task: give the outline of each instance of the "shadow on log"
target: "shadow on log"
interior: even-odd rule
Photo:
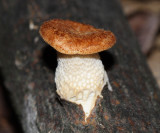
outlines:
[[[48,66],[48,70],[49,69],[54,72],[55,72],[57,65],[57,55],[56,50],[55,50],[51,47],[49,46],[47,46],[43,48],[42,51],[42,59],[44,63],[46,66],[47,68]]]

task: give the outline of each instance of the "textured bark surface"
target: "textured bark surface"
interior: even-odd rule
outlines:
[[[160,129],[160,92],[155,81],[152,76],[151,73],[146,64],[145,59],[140,51],[136,40],[132,34],[124,17],[120,8],[119,3],[115,0],[87,0],[34,0],[1,0],[0,5],[0,14],[1,18],[0,25],[0,66],[4,76],[4,85],[10,93],[11,97],[25,133],[60,133],[58,132],[70,133],[74,132],[76,133],[83,132],[95,133],[110,132],[158,132]],[[54,80],[54,74],[57,63],[55,50],[45,44],[40,38],[37,27],[44,21],[53,18],[59,18],[75,20],[81,22],[90,24],[95,26],[95,27],[113,31],[117,37],[117,43],[111,50],[100,53],[102,60],[107,71],[113,88],[113,92],[108,91],[107,86],[103,89],[103,99],[98,99],[96,106],[92,113],[91,117],[87,121],[87,123],[84,122],[84,115],[81,107],[62,100],[57,95]]]

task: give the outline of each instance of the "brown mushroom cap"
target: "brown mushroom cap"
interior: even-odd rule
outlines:
[[[54,19],[52,20],[50,20],[43,23],[40,28],[40,33],[44,40],[51,46],[61,53],[68,54],[91,54],[99,52],[110,48],[115,44],[116,40],[116,39],[114,35],[111,31],[106,31],[101,29],[97,29],[92,26],[68,20]]]

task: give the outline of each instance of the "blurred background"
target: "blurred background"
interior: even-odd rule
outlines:
[[[133,32],[137,38],[138,41],[141,48],[141,50],[145,56],[147,60],[147,62],[160,88],[160,0],[120,0],[124,13]],[[0,76],[0,133],[21,133],[22,131],[18,121],[16,120],[15,119],[15,114],[12,107],[10,107],[8,99],[5,96],[6,93],[3,84],[3,78],[2,80]]]
[[[141,48],[141,50],[145,56],[147,60],[147,62],[160,88],[160,0],[120,0],[124,13],[126,17],[133,32],[137,38]]]

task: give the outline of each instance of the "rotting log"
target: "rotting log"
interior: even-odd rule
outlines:
[[[87,0],[89,1],[83,0],[35,0],[31,1],[25,0],[12,0],[8,1],[2,0],[0,3],[0,14],[1,18],[0,25],[0,66],[5,79],[4,84],[8,91],[10,92],[13,104],[18,115],[25,133],[57,133],[62,132],[67,133],[76,132],[74,133],[83,132],[95,133],[110,132],[158,132],[160,129],[160,92],[156,83],[146,63],[145,59],[140,50],[136,40],[130,29],[118,3],[116,0]],[[71,103],[61,100],[57,95],[54,80],[54,74],[57,63],[56,58],[56,53],[51,47],[46,46],[45,42],[40,39],[38,31],[38,27],[45,20],[51,19],[54,18],[60,18],[74,20],[93,25],[98,28],[102,28],[107,30],[111,30],[117,36],[117,43],[111,50],[100,53],[102,60],[107,71],[113,88],[113,92],[109,92],[106,85],[102,93],[103,99],[99,98],[90,118],[87,121],[87,123],[84,122],[84,115],[81,107]]]

